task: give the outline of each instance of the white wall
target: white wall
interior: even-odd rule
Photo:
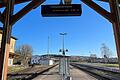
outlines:
[[[49,60],[49,65],[53,65],[54,63],[54,61],[53,60]]]

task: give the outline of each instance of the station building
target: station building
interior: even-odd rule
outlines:
[[[20,56],[16,54],[15,53],[15,46],[17,38],[16,38],[12,36],[11,37],[10,46],[10,50],[8,62],[8,66],[12,66],[13,65],[14,57]],[[4,28],[0,27],[0,50],[1,52],[1,47],[2,37],[3,29]]]

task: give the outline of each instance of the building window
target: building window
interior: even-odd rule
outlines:
[[[9,59],[9,65],[12,65],[13,63],[13,59]]]

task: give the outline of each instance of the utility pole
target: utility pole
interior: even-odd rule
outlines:
[[[66,33],[60,33],[61,36],[62,34],[62,50],[61,50],[63,55],[65,56],[65,52],[68,52],[66,51],[68,50],[65,51],[64,46],[64,36],[68,34]]]
[[[49,52],[50,54],[50,46],[49,48],[50,44],[50,39],[48,35],[48,43],[47,47],[48,45],[47,50],[48,59],[50,59]]]

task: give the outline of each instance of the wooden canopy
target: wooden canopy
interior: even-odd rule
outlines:
[[[109,0],[99,0],[97,1],[109,2]],[[119,2],[120,5],[120,0],[118,0]]]

